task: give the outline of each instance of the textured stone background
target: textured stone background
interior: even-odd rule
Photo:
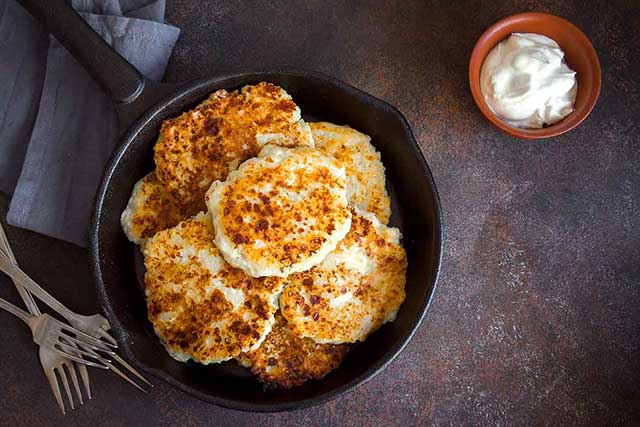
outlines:
[[[446,235],[443,270],[433,305],[423,325],[401,356],[381,375],[343,398],[309,410],[277,414],[249,414],[208,406],[160,383],[146,396],[104,372],[92,372],[94,400],[64,418],[59,413],[42,374],[26,328],[7,314],[0,314],[0,425],[174,425],[259,426],[516,425],[638,425],[640,421],[640,98],[640,2],[628,2],[538,1],[345,2],[339,1],[180,1],[168,1],[168,20],[183,29],[166,79],[179,82],[244,67],[265,68],[283,64],[324,71],[394,104],[408,117],[435,177],[443,204]],[[599,54],[603,70],[602,94],[593,113],[584,124],[567,135],[546,141],[524,142],[498,134],[476,109],[467,86],[467,61],[476,39],[490,24],[507,15],[523,11],[545,11],[566,17],[585,31]],[[23,268],[73,308],[84,313],[97,310],[85,250],[10,227],[8,231]],[[18,300],[7,279],[1,276],[0,296]],[[0,214],[5,215],[8,199],[0,196]]]

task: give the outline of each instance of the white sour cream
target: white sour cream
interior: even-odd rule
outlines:
[[[577,90],[576,72],[570,69],[563,60],[564,53],[555,41],[543,35],[513,33],[509,38],[499,43],[488,55],[483,64],[481,72],[481,89],[485,100],[492,111],[510,125],[521,128],[538,128],[558,122],[572,112]]]

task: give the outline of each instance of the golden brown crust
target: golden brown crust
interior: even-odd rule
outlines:
[[[374,216],[354,213],[350,231],[333,252],[327,256],[323,262],[309,271],[293,274],[287,278],[286,286],[280,297],[280,309],[293,332],[300,337],[308,337],[319,343],[338,343],[362,341],[370,333],[386,322],[394,320],[398,309],[405,298],[406,253],[399,243],[399,232],[380,224]]]
[[[154,155],[158,177],[172,193],[183,200],[196,201],[202,208],[205,193],[213,181],[222,180],[243,161],[258,154],[262,142],[269,140],[284,146],[313,145],[308,125],[300,120],[300,110],[281,87],[263,82],[253,86],[246,86],[242,90],[229,93],[224,90],[218,90],[196,108],[177,117],[163,122],[158,140],[154,148]]]
[[[327,253],[331,251],[348,230],[351,214],[347,206],[345,170],[339,166],[334,159],[315,149],[306,147],[284,148],[269,145],[262,150],[259,158],[249,160],[229,176],[225,183],[214,183],[208,195],[208,206],[213,218],[216,235],[216,243],[227,261],[254,276],[276,275],[285,277],[289,272],[307,269],[321,261]]]
[[[380,153],[376,151],[370,141],[370,137],[348,126],[341,126],[326,122],[309,123],[313,135],[316,148],[326,152],[336,158],[346,169],[348,196],[350,204],[364,211],[373,213],[384,224],[388,224],[391,213],[390,199],[386,190],[385,181],[385,168],[381,161]]]
[[[170,353],[179,360],[185,360],[190,357],[201,363],[213,363],[229,359],[258,345],[270,330],[274,320],[273,316],[277,308],[273,300],[282,288],[283,280],[278,278],[254,279],[225,263],[213,242],[213,229],[208,215],[201,213],[195,217],[182,222],[174,228],[160,232],[150,239],[144,249],[146,270],[145,279],[148,315],[157,333]]]
[[[190,217],[200,210],[197,206],[184,204],[171,195],[157,178],[155,172],[151,172],[139,181],[134,188],[128,205],[122,216],[122,226],[130,240],[137,244],[142,244],[158,232],[174,226],[181,221]]]
[[[311,379],[321,379],[340,364],[349,349],[348,345],[340,345],[318,344],[307,338],[298,338],[290,329],[285,320],[278,311],[273,329],[258,349],[246,353],[242,353],[236,358],[243,366],[247,366],[256,377],[264,384],[266,389],[287,389],[298,386]]]

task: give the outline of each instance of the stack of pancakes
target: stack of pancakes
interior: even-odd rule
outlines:
[[[178,361],[192,360],[205,364],[236,359],[269,388],[287,388],[321,378],[339,365],[352,343],[362,341],[385,322],[393,321],[405,297],[406,254],[400,243],[400,231],[387,225],[390,215],[390,202],[385,186],[385,168],[369,137],[349,127],[325,123],[305,123],[299,109],[284,89],[267,82],[230,92],[218,90],[194,109],[163,123],[154,151],[156,169],[137,183],[120,221],[129,240],[140,245],[145,257],[145,284],[149,319],[167,351]]]

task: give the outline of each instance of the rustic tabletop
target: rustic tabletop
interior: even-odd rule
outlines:
[[[435,177],[444,210],[445,250],[442,273],[431,309],[409,346],[383,373],[348,395],[318,407],[290,413],[258,414],[238,412],[204,404],[160,382],[146,396],[107,373],[92,372],[94,400],[64,417],[60,414],[41,371],[27,328],[7,314],[0,314],[0,425],[174,425],[259,426],[514,425],[631,425],[640,423],[640,93],[640,4],[636,1],[585,2],[579,1],[368,1],[192,1],[168,1],[168,21],[183,29],[166,77],[170,81],[182,81],[244,67],[266,69],[279,65],[302,67],[333,75],[396,105],[408,119]],[[467,62],[476,39],[488,26],[506,15],[523,11],[545,11],[568,18],[589,36],[599,55],[603,71],[602,93],[593,113],[584,124],[562,137],[527,143],[502,135],[489,125],[474,105],[467,83]],[[86,250],[8,226],[7,231],[23,268],[73,309],[88,313],[98,310]],[[0,277],[0,296],[18,301],[16,293],[5,276]],[[0,215],[5,216],[9,198],[0,195]]]

